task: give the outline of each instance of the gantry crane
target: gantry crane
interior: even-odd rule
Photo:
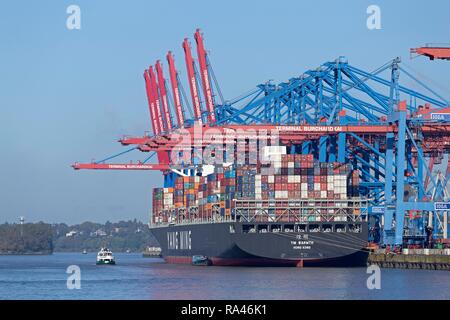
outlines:
[[[421,47],[416,48],[412,48],[410,51],[412,55],[420,55],[427,56],[430,60],[439,59],[446,60],[450,60],[450,45],[438,45],[428,44],[428,45]]]
[[[195,158],[195,153],[211,146],[211,137],[218,134],[227,136],[227,141],[215,143],[215,154],[233,154],[237,159],[237,145],[244,144],[249,150],[251,137],[257,135],[259,139],[268,139],[276,133],[281,144],[287,147],[289,153],[313,154],[318,161],[349,163],[360,173],[359,195],[370,199],[372,217],[383,225],[383,243],[402,245],[406,239],[419,239],[424,237],[426,224],[438,217],[441,222],[442,212],[435,199],[436,189],[442,190],[449,179],[449,168],[445,178],[440,180],[438,185],[432,177],[433,164],[450,154],[450,121],[448,101],[437,95],[411,74],[403,69],[399,58],[392,59],[371,73],[350,65],[344,57],[324,63],[317,68],[278,84],[267,82],[236,98],[215,103],[212,83],[216,84],[216,90],[221,95],[211,68],[203,43],[200,31],[196,29],[195,36],[206,110],[202,109],[198,75],[188,39],[183,40],[183,46],[194,115],[189,119],[184,111],[189,110],[188,101],[181,103],[180,84],[171,52],[167,57],[178,128],[170,127],[167,121],[171,119],[161,100],[164,95],[161,90],[165,83],[162,75],[157,80],[151,67],[144,73],[152,125],[154,133],[136,137],[125,137],[120,140],[121,145],[133,147],[119,154],[91,164],[75,164],[74,169],[109,169],[107,161],[135,149],[150,154],[142,163],[123,165],[123,169],[162,170],[166,187],[173,186],[174,177],[178,174],[193,174],[185,170],[199,165],[194,162],[174,163],[172,155],[181,153],[188,159]],[[401,85],[400,75],[407,77],[425,90],[432,92],[431,96]],[[446,230],[441,224],[433,224],[435,237],[447,238]],[[416,53],[431,55],[435,58],[445,58],[445,51],[424,51],[416,49]],[[154,154],[158,155],[158,165],[145,165]],[[120,168],[120,164],[112,164],[111,169]],[[225,142],[231,142],[231,151]]]

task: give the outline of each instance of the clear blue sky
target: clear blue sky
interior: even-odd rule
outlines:
[[[432,42],[450,42],[450,3],[446,1],[282,1],[81,1],[16,1],[2,1],[0,18],[0,221],[15,222],[21,214],[29,221],[37,221],[77,223],[87,220],[102,222],[136,218],[147,222],[151,203],[151,189],[162,182],[161,174],[146,172],[99,172],[95,171],[75,172],[68,166],[75,161],[90,161],[123,150],[116,140],[123,134],[139,135],[150,128],[142,73],[143,69],[159,58],[164,61],[166,50],[173,50],[178,68],[184,80],[185,72],[181,42],[187,35],[194,44],[193,33],[197,27],[202,28],[213,66],[226,98],[232,98],[269,79],[283,81],[344,54],[354,66],[370,70],[399,55],[407,64],[441,84],[443,93],[448,97],[450,62],[442,61],[431,62],[424,58],[409,60],[409,48]],[[74,3],[81,7],[82,30],[66,30],[66,7]],[[369,31],[366,27],[366,9],[372,3],[381,7],[382,29]]]

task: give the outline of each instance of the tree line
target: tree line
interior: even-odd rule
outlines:
[[[103,224],[91,222],[85,222],[80,224],[68,225],[64,223],[52,224],[43,223],[11,224],[7,223],[0,225],[0,254],[48,254],[54,252],[80,252],[84,250],[96,252],[102,247],[107,247],[116,252],[124,252],[128,250],[132,252],[142,252],[148,246],[158,246],[156,240],[152,235],[147,225],[135,219],[131,221],[107,222]]]

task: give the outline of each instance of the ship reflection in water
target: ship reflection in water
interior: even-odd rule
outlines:
[[[381,290],[369,290],[366,286],[368,275],[365,268],[300,268],[216,267],[168,264],[159,258],[144,258],[138,253],[114,253],[120,263],[113,268],[98,268],[93,261],[93,256],[76,253],[56,253],[49,256],[0,256],[0,299],[228,299],[450,299],[450,273],[445,271],[386,269],[381,269]],[[69,290],[66,286],[67,277],[66,270],[69,265],[78,265],[81,270],[81,290]]]

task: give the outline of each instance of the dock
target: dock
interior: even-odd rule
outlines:
[[[388,252],[384,249],[379,249],[369,254],[368,263],[370,265],[375,264],[382,268],[416,269],[441,270],[450,270],[450,249],[405,249],[400,253]]]

